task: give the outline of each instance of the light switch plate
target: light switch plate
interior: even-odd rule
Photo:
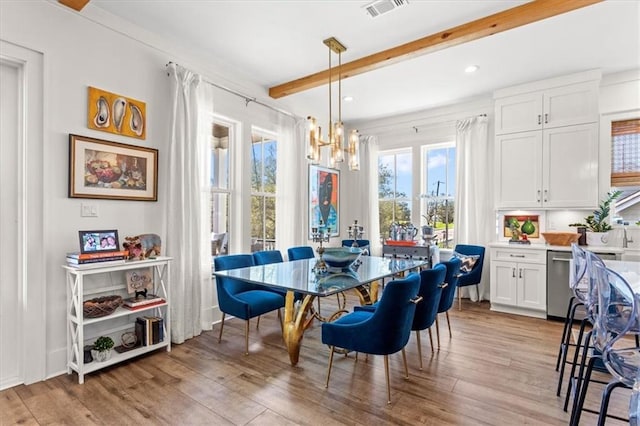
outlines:
[[[98,207],[97,205],[81,203],[81,217],[97,217],[98,215]]]

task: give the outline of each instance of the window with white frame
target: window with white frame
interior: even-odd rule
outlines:
[[[453,240],[454,232],[454,217],[456,182],[456,149],[454,141],[450,143],[424,146],[422,150],[423,187],[421,198],[421,214],[427,225],[432,226],[439,245],[447,248]]]
[[[229,173],[229,141],[232,140],[232,126],[215,121],[212,124],[212,134],[210,150],[210,180],[211,214],[211,244],[212,256],[227,254],[229,253],[229,208],[230,196]]]
[[[378,181],[379,203],[379,216],[380,234],[384,237],[388,237],[388,232],[392,223],[407,223],[411,221],[412,201],[412,154],[410,148],[405,150],[387,151],[380,152],[378,156]]]
[[[253,128],[252,132],[251,185],[251,251],[270,250],[275,248],[276,242],[276,191],[277,153],[278,145],[275,135]]]

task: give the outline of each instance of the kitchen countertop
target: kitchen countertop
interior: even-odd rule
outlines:
[[[506,241],[502,241],[500,242],[495,242],[488,244],[489,247],[498,248],[504,248],[530,250],[541,250],[564,251],[571,252],[571,246],[563,246],[551,245],[540,243],[533,243],[529,245],[523,244],[510,244]],[[613,246],[581,246],[582,248],[597,253],[607,253],[620,254],[624,253],[625,249]]]

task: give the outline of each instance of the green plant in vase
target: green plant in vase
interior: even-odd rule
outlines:
[[[97,361],[101,362],[106,361],[110,358],[111,354],[111,350],[114,345],[114,340],[107,336],[101,336],[96,339],[93,345],[92,353],[92,357]]]
[[[597,210],[594,210],[592,214],[584,218],[585,223],[577,223],[571,224],[568,226],[583,227],[587,229],[587,245],[597,245],[606,244],[608,231],[613,229],[607,220],[610,214],[612,202],[622,194],[622,191],[615,191],[608,193],[606,198],[600,204]],[[598,234],[596,235],[590,235],[588,234]]]

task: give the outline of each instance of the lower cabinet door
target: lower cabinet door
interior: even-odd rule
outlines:
[[[506,305],[517,305],[517,287],[516,283],[517,279],[517,264],[513,262],[495,261],[491,261],[491,287],[490,294],[492,303]]]
[[[523,307],[539,310],[546,310],[546,269],[545,265],[531,264],[517,264],[517,305]]]

